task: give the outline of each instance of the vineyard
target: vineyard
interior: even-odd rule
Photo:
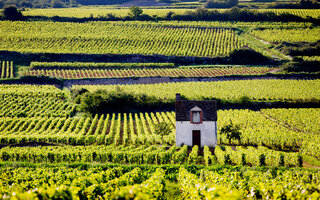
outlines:
[[[165,144],[170,146],[175,143],[175,112],[170,112],[132,113],[97,115],[93,117],[72,117],[73,109],[67,114],[68,109],[63,109],[59,112],[47,108],[46,112],[37,115],[39,109],[29,110],[22,115],[22,113],[4,112],[8,116],[0,118],[0,144],[6,145],[36,141],[47,143],[65,145],[109,145],[133,147],[143,145],[158,145]],[[270,149],[270,151],[261,148],[261,152],[265,158],[262,164],[250,158],[250,154],[258,159],[257,155],[257,151],[249,148],[241,147],[237,148],[237,154],[231,153],[230,149],[215,151],[220,153],[216,155],[220,164],[227,163],[240,164],[233,159],[238,158],[242,158],[242,154],[245,154],[247,159],[246,163],[259,166],[264,165],[279,166],[279,162],[287,166],[301,166],[301,158],[297,153],[289,154],[285,154],[277,151],[293,151],[320,158],[319,134],[320,126],[316,116],[319,116],[319,109],[264,109],[259,112],[244,110],[230,110],[218,111],[219,118],[218,127],[223,127],[231,121],[240,125],[242,134],[241,140],[228,140],[225,135],[219,135],[220,128],[218,130],[218,143],[227,145],[254,146],[263,146]],[[171,125],[171,133],[165,136],[155,135],[155,128],[160,122],[165,122]],[[52,151],[61,151],[60,155],[66,150],[66,147],[55,147]],[[164,153],[155,147],[156,153],[152,153],[154,158],[157,154]],[[97,156],[101,152],[100,147],[93,150]],[[118,155],[114,148],[110,148],[111,155]],[[36,86],[29,86],[20,93],[26,92]],[[120,163],[127,162],[127,158],[123,157],[124,152],[121,153],[123,161],[119,161]],[[16,151],[9,148],[3,150],[7,154],[11,151]],[[74,105],[70,105],[66,104],[65,108],[70,108],[74,109]],[[80,151],[84,148],[78,149],[75,148],[70,151]],[[55,93],[49,95],[59,96],[63,94]],[[36,95],[47,87],[43,86]],[[229,155],[230,161],[224,159]],[[30,156],[23,156],[27,159],[31,159]],[[55,112],[61,114],[55,117]],[[108,152],[103,147],[102,152]],[[183,163],[184,159],[178,158]],[[292,120],[292,116],[294,116],[296,120]],[[272,164],[272,160],[278,164]],[[137,153],[138,149],[133,151]],[[18,153],[12,153],[13,156]],[[198,163],[204,163],[203,160]],[[22,157],[18,156],[18,160]],[[278,157],[275,161],[274,157]]]
[[[0,115],[0,197],[5,199],[24,198],[36,199],[40,197],[54,199],[58,196],[92,199],[99,197],[110,199],[128,198],[169,199],[175,197],[185,199],[215,199],[216,194],[222,198],[232,199],[285,198],[319,198],[319,170],[303,169],[306,158],[320,159],[320,124],[318,119],[320,108],[280,108],[252,110],[240,109],[218,110],[218,146],[214,148],[206,146],[202,147],[175,146],[175,111],[128,113],[108,113],[100,115],[88,116],[79,114],[78,105],[69,99],[72,91],[80,91],[82,87],[92,91],[101,89],[114,90],[121,88],[126,91],[155,95],[165,101],[173,101],[174,91],[179,91],[188,98],[217,98],[235,100],[245,95],[255,101],[287,101],[316,100],[320,97],[315,91],[319,84],[319,80],[252,80],[246,81],[172,83],[166,84],[123,86],[87,86],[83,85],[73,86],[70,92],[66,87],[63,91],[54,86],[44,85],[0,85],[1,110]],[[154,68],[157,64],[133,66],[129,64],[108,66],[104,63],[94,66],[90,64],[84,67],[99,70],[100,65],[114,71],[155,70],[164,68]],[[231,121],[239,126],[242,135],[239,140],[229,139],[220,130]],[[156,134],[156,127],[163,122],[169,125],[171,132],[167,135]],[[32,65],[36,71],[58,67],[55,63]],[[181,67],[181,70],[222,69],[230,69],[224,68]],[[68,70],[73,66],[69,63],[60,68]],[[76,63],[74,68],[82,70],[81,64]],[[165,70],[178,70],[173,65]]]
[[[34,9],[28,10],[23,12],[24,15],[29,16],[44,16],[51,17],[55,16],[66,17],[75,17],[79,18],[90,17],[90,16],[94,17],[105,16],[110,13],[116,16],[123,17],[129,14],[129,8],[118,9],[98,8],[68,8],[66,9]],[[278,15],[286,13],[294,15],[305,18],[309,17],[318,18],[320,15],[320,11],[316,9],[259,9],[258,12],[272,12]],[[143,13],[152,16],[156,15],[162,17],[163,17],[170,11],[171,11],[177,14],[183,14],[188,11],[193,11],[193,9],[143,9]],[[219,9],[218,12],[223,12],[227,9]]]
[[[1,79],[8,78],[13,78],[14,76],[14,69],[13,62],[7,61],[0,61],[0,77]]]
[[[285,14],[285,13],[295,15],[304,18],[310,17],[317,18],[320,16],[320,11],[317,9],[261,9],[258,11],[263,12],[273,12],[278,15]]]
[[[33,199],[39,197],[53,198],[57,196],[71,196],[76,199],[83,198],[94,199],[98,196],[102,198],[113,199],[125,198],[156,199],[163,198],[168,191],[170,196],[170,186],[176,185],[178,191],[182,192],[181,197],[185,199],[202,199],[200,198],[212,199],[216,196],[225,199],[241,199],[246,198],[251,199],[264,198],[287,198],[302,199],[310,197],[319,198],[319,172],[315,171],[301,170],[266,170],[244,169],[241,171],[234,169],[199,168],[200,174],[197,175],[195,170],[177,166],[169,168],[138,167],[118,166],[103,166],[103,168],[99,167],[92,167],[86,170],[82,170],[75,168],[59,167],[43,167],[36,168],[30,167],[4,167],[0,169],[1,177],[1,188],[0,196],[8,198],[26,198]]]
[[[20,200],[97,199],[127,200],[158,199],[197,199],[215,200],[266,199],[271,200],[320,199],[320,84],[319,73],[320,9],[311,9],[310,5],[320,6],[320,2],[302,1],[297,2],[285,1],[266,2],[256,1],[240,1],[238,5],[228,9],[189,9],[198,6],[210,6],[210,2],[192,2],[178,1],[167,6],[143,7],[143,12],[137,7],[75,5],[77,1],[55,1],[51,0],[13,1],[0,1],[0,79],[0,199]],[[23,16],[12,17],[7,13],[9,3],[15,4]],[[281,7],[309,9],[260,9]],[[225,5],[219,2],[217,6],[230,6],[228,0]],[[133,5],[142,1],[127,2]]]
[[[214,77],[219,76],[242,75],[254,75],[265,74],[274,70],[278,68],[268,67],[241,67],[219,68],[185,68],[165,69],[161,68],[155,69],[125,69],[121,70],[105,69],[90,69],[91,67],[88,69],[83,70],[75,69],[64,70],[62,69],[49,69],[33,70],[25,71],[23,75],[32,76],[38,76],[43,75],[47,76],[60,78],[65,79],[73,79],[96,78],[116,78],[139,77]]]
[[[290,29],[292,30],[275,29],[255,30],[251,32],[251,34],[266,41],[273,42],[271,43],[291,42],[315,42],[319,40],[320,40],[320,30],[319,28],[316,28],[312,29]]]
[[[30,67],[30,69],[34,70],[45,69],[134,69],[153,68],[171,68],[175,67],[175,63],[109,63],[79,62],[31,62]]]
[[[184,56],[211,56],[226,55],[234,49],[238,49],[245,45],[245,42],[238,38],[232,29],[218,29],[176,28],[148,26],[131,26],[121,22],[117,23],[100,22],[92,23],[77,23],[31,22],[6,22],[4,21],[0,23],[0,50],[39,53],[73,53],[104,54],[108,53],[115,54],[154,54]]]
[[[118,9],[98,8],[91,8],[87,9],[83,8],[71,8],[73,9],[67,8],[69,9],[34,9],[22,12],[27,16],[44,16],[51,17],[55,16],[66,17],[75,17],[79,18],[90,17],[92,14],[92,17],[106,16],[108,14],[113,14],[116,16],[123,17],[129,14],[129,8]],[[156,15],[161,16],[165,16],[171,9],[145,9],[144,8],[143,13],[151,16]],[[174,12],[178,14],[182,14],[186,12],[186,11],[190,11],[193,9],[174,9]]]
[[[302,56],[301,58],[306,61],[320,61],[320,56]]]
[[[65,117],[72,116],[75,111],[75,106],[67,102],[65,93],[53,86],[45,86],[23,85],[25,86],[17,85],[0,85],[0,104],[1,108],[0,113],[0,117],[60,117]]]
[[[218,99],[236,101],[245,96],[251,100],[260,101],[269,101],[273,100],[280,101],[298,101],[319,100],[320,96],[317,88],[320,87],[320,80],[243,80],[241,81],[213,82],[196,82],[174,83],[145,84],[135,85],[120,85],[116,86],[112,85],[75,85],[71,88],[85,88],[91,91],[95,91],[99,89],[104,89],[110,91],[114,91],[118,88],[120,88],[124,91],[144,94],[162,99],[165,101],[173,101],[176,93],[180,93],[188,99]]]
[[[179,149],[174,146],[167,149],[166,147],[150,146],[141,146],[137,148],[124,148],[118,149],[112,146],[91,146],[83,147],[61,146],[55,146],[53,147],[14,147],[8,148],[6,147],[0,150],[0,161],[41,163],[43,162],[52,163],[58,163],[65,162],[69,163],[74,162],[92,162],[107,163],[134,164],[155,164],[159,165],[164,164],[205,164],[209,166],[216,162],[214,155],[217,159],[217,162],[222,165],[227,164],[258,166],[277,166],[298,167],[302,167],[302,157],[296,152],[290,153],[272,150],[265,147],[259,146],[258,148],[252,147],[237,147],[236,152],[229,147],[224,150],[220,149],[225,146],[217,147],[213,155],[210,150],[202,155],[198,155],[199,147],[195,145],[189,155],[187,152],[187,145]]]

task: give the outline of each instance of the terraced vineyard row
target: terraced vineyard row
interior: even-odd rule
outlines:
[[[76,17],[80,18],[89,17],[92,13],[92,17],[105,16],[110,13],[115,15],[124,17],[129,13],[129,9],[115,9],[91,8],[87,9],[83,8],[69,8],[65,9],[34,9],[28,10],[23,12],[23,14],[28,16],[30,15],[43,16],[54,17],[52,16],[71,17]],[[272,12],[278,15],[282,14],[287,13],[305,18],[309,16],[315,18],[319,18],[320,14],[319,10],[315,9],[259,9],[255,9],[259,12]],[[187,11],[193,11],[193,9],[143,9],[143,13],[152,16],[156,15],[163,17],[170,11],[172,11],[176,14],[183,14]],[[218,9],[219,12],[223,12],[227,9]]]
[[[232,150],[230,146],[225,147],[223,146],[217,146],[215,150],[215,155],[219,164],[231,164],[240,165],[261,166],[265,165],[270,166],[277,166],[298,167],[302,167],[302,163],[303,161],[301,155],[295,152],[294,153],[290,152],[283,152],[279,151],[271,150],[265,147],[260,146],[257,148],[250,146],[246,147],[236,146],[236,150]]]
[[[317,198],[319,197],[318,188],[319,190],[318,179],[319,173],[308,172],[296,170],[290,170],[282,172],[280,171],[274,171],[273,173],[269,170],[264,172],[251,170],[246,170],[242,172],[229,170],[225,170],[222,172],[203,170],[200,176],[200,179],[180,168],[179,177],[182,176],[177,180],[184,180],[185,183],[193,183],[184,192],[189,195],[197,195],[194,197],[198,197],[197,194],[205,194],[208,192],[226,194],[225,189],[221,191],[216,189],[215,186],[225,187],[229,189],[228,196],[232,199],[238,197],[231,194],[230,189],[234,192],[238,192],[248,198],[253,199],[259,198],[266,199],[268,198],[275,199],[282,197],[287,198],[299,199],[304,198],[305,195],[309,197],[311,196]],[[192,187],[197,185],[197,182],[201,184],[197,187]],[[197,189],[200,193],[194,193]],[[189,177],[189,180],[184,178]],[[314,175],[311,177],[307,175]]]
[[[109,199],[127,199],[131,198],[150,199],[158,199],[164,196],[172,184],[176,184],[178,191],[182,192],[181,197],[187,199],[213,199],[217,197],[224,199],[241,199],[245,198],[252,199],[262,198],[265,199],[270,198],[275,199],[279,197],[286,198],[304,199],[310,197],[319,198],[319,194],[320,176],[319,172],[303,170],[288,170],[284,171],[275,169],[271,171],[263,169],[259,170],[243,168],[241,172],[230,169],[222,169],[210,170],[210,168],[204,168],[201,172],[200,176],[195,175],[183,167],[174,167],[167,169],[146,167],[142,168],[130,168],[126,166],[112,167],[103,168],[95,167],[84,170],[63,167],[57,168],[41,167],[37,168],[25,167],[3,167],[0,171],[0,196],[8,198],[27,198],[32,199],[37,197],[52,198],[56,196],[75,199],[82,198],[92,199],[97,196]],[[178,177],[172,182],[170,177]]]
[[[154,54],[184,56],[208,56],[227,55],[230,51],[240,48],[246,44],[230,29],[209,29],[187,28],[175,28],[148,26],[140,26],[128,25],[120,22],[115,24],[105,23],[64,23],[42,22],[5,22],[0,22],[0,50],[4,50],[24,52],[40,52],[63,53],[78,53],[101,54],[109,53],[114,54]]]
[[[132,164],[207,164],[207,166],[214,164],[216,159],[221,164],[249,165],[252,166],[289,166],[302,167],[302,156],[296,152],[292,153],[283,152],[271,150],[265,147],[261,147],[257,148],[253,147],[237,147],[236,151],[232,150],[229,146],[224,150],[217,146],[213,155],[211,150],[204,154],[199,154],[199,146],[194,146],[189,154],[187,146],[180,147],[178,148],[174,146],[170,147],[162,146],[147,146],[143,145],[136,148],[133,146],[118,148],[112,145],[110,146],[89,146],[85,147],[73,146],[26,147],[7,147],[0,149],[0,161],[21,162],[43,163],[44,162],[52,163],[69,162],[90,162]],[[204,160],[204,156],[209,157],[208,164]]]
[[[45,69],[127,69],[127,68],[131,69],[152,68],[171,68],[175,67],[175,63],[104,63],[84,62],[31,62],[30,67],[30,69],[34,70]]]
[[[319,109],[316,108],[312,109],[304,109],[300,108],[302,109],[266,109],[261,111],[262,114],[268,118],[275,121],[283,126],[296,131],[305,133],[306,134],[315,135],[319,135],[320,133],[320,128],[318,123],[313,123],[313,118],[317,116],[319,116]]]
[[[19,85],[0,85],[0,117],[65,117],[69,117],[74,115],[75,111],[75,106],[67,101],[65,95],[62,91],[57,88],[53,86]]]
[[[230,110],[222,112],[218,112],[219,119],[218,122],[218,133],[223,125],[230,123],[230,119],[235,124],[239,124],[241,128],[242,137],[240,141],[234,140],[229,141],[225,135],[218,134],[218,140],[220,144],[252,146],[265,146],[277,150],[281,150],[300,151],[301,153],[320,158],[320,144],[319,146],[320,137],[319,133],[320,129],[320,125],[317,119],[319,115],[320,109],[264,109],[259,112],[255,112],[247,110]],[[312,128],[306,128],[305,131],[302,127],[299,129],[292,128],[301,123],[301,120],[294,121],[297,119],[304,119],[303,123],[305,127],[309,124],[313,124]],[[266,113],[275,117],[273,119],[263,113]],[[307,115],[310,116],[306,118],[302,118]],[[312,130],[313,134],[307,131]],[[288,123],[285,127],[284,123]]]
[[[295,15],[300,17],[305,18],[309,17],[316,18],[320,17],[320,11],[317,9],[260,9],[257,11],[262,12],[273,12],[278,15],[285,14],[290,14]]]
[[[146,84],[136,85],[120,85],[116,86],[110,85],[74,85],[72,89],[81,88],[85,88],[91,91],[95,91],[99,89],[104,89],[109,91],[113,91],[119,88],[127,92],[133,92],[157,97],[166,101],[173,102],[176,93],[180,93],[188,99],[217,99],[237,101],[244,97],[248,97],[248,99],[252,100],[267,101],[271,100],[286,101],[298,101],[319,100],[320,96],[318,89],[320,86],[320,80],[243,80],[241,81],[213,82],[195,82],[173,83]]]
[[[302,56],[299,58],[301,58],[306,61],[320,61],[320,56]]]
[[[106,145],[113,144],[117,145],[140,144],[173,144],[175,140],[174,127],[173,128],[175,122],[174,113],[170,112],[158,112],[156,113],[148,113],[111,114],[104,115],[100,116],[96,115],[93,119],[84,117],[78,118],[59,118],[49,117],[41,118],[37,117],[33,118],[30,117],[26,118],[0,118],[0,143],[3,144],[17,143],[29,141],[37,141],[75,145],[105,144]],[[166,122],[172,126],[172,134],[162,137],[154,133],[154,126],[162,121]]]
[[[8,78],[13,78],[14,76],[14,69],[13,62],[11,61],[0,61],[0,77],[1,79]]]
[[[271,67],[234,67],[230,68],[187,68],[165,69],[136,69],[114,70],[107,70],[103,69],[95,70],[76,70],[78,69],[70,70],[55,70],[57,69],[49,70],[44,69],[40,70],[29,70],[24,72],[24,75],[33,76],[46,75],[44,76],[56,77],[64,79],[72,79],[95,78],[115,78],[138,77],[154,77],[158,76],[163,77],[213,77],[218,76],[241,75],[251,75],[264,74],[276,69]]]
[[[315,42],[319,40],[320,40],[320,30],[319,28],[315,28],[307,29],[303,28],[305,29],[274,29],[254,30],[249,33],[251,34],[266,41],[273,43],[290,42]]]

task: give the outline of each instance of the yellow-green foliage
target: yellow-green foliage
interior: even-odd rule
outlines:
[[[7,78],[13,78],[14,76],[14,69],[13,62],[11,61],[0,61],[0,79]]]
[[[62,91],[57,88],[53,86],[45,85],[41,86],[33,85],[6,85],[2,84],[4,85],[0,85],[0,117],[47,117],[60,117],[73,116],[75,109],[75,105],[69,103],[66,99],[66,95]]]
[[[239,38],[232,29],[208,29],[186,28],[176,28],[164,27],[127,25],[126,23],[119,22],[115,23],[103,22],[77,23],[49,22],[9,22],[5,21],[0,23],[0,50],[7,50],[23,52],[40,52],[63,53],[80,53],[103,54],[107,53],[118,54],[155,54],[185,56],[209,56],[226,55],[233,50],[240,48],[245,45],[244,41]]]
[[[320,40],[320,28],[314,28],[310,29],[306,28],[308,29],[274,29],[254,30],[251,33],[251,34],[266,41],[274,43],[289,42],[315,42],[319,40]]]
[[[107,16],[107,14],[113,14],[118,17],[122,17],[127,16],[129,12],[129,8],[116,9],[112,8],[104,7],[80,7],[78,8],[65,8],[53,9],[55,8],[49,9],[29,9],[22,12],[23,15],[28,16],[44,16],[51,17],[55,16],[66,17],[74,17],[78,18],[91,17]],[[257,9],[256,11],[264,13],[265,12],[273,12],[278,15],[282,14],[287,13],[301,17],[305,18],[308,16],[315,18],[318,18],[320,15],[320,11],[317,9]],[[160,17],[164,17],[167,13],[171,11],[177,14],[183,14],[188,11],[194,11],[194,9],[176,9],[172,8],[168,9],[147,9],[143,8],[143,14],[146,14],[152,16],[156,15]],[[224,12],[228,9],[216,9],[220,12]],[[211,10],[216,10],[214,9],[208,9]]]
[[[189,99],[199,99],[208,98],[215,99],[238,100],[242,97],[245,96],[252,100],[286,100],[290,101],[295,100],[301,100],[320,99],[320,95],[318,91],[320,87],[320,80],[243,80],[239,81],[213,82],[194,82],[172,83],[147,84],[133,85],[119,85],[115,86],[111,85],[76,85],[72,88],[85,88],[91,91],[95,91],[99,89],[105,89],[111,91],[121,88],[125,91],[130,92],[141,93],[167,100],[174,100],[176,93],[180,93]]]
[[[249,199],[302,199],[306,198],[315,199],[319,199],[319,171],[301,171],[294,169],[295,170],[277,171],[271,169],[267,171],[241,170],[239,171],[225,170],[218,172],[204,170],[200,176],[206,185],[220,185],[218,186],[229,188],[230,190],[235,189],[241,194]]]
[[[278,15],[288,13],[286,14],[290,14],[298,16],[304,18],[311,17],[316,18],[320,17],[320,10],[318,9],[260,9],[257,11],[262,12],[273,12]]]

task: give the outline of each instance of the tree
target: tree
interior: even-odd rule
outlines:
[[[204,5],[205,8],[230,8],[234,6],[237,6],[238,4],[238,0],[207,0],[207,1]]]
[[[3,10],[2,13],[4,17],[4,19],[9,20],[15,21],[16,20],[20,20],[22,19],[22,15],[20,11],[18,11],[17,7],[12,5],[8,5],[10,6],[6,6]]]
[[[161,123],[155,125],[155,133],[156,135],[160,135],[162,138],[166,135],[168,135],[172,132],[172,128],[171,125],[165,122],[161,122]]]
[[[0,8],[1,10],[4,6],[5,5],[3,1],[0,0]]]
[[[165,19],[172,19],[175,14],[174,12],[170,11],[166,14]]]
[[[239,2],[238,0],[227,0],[227,4],[231,7],[237,6]]]
[[[221,135],[224,134],[225,134],[228,140],[229,140],[229,144],[231,144],[231,140],[234,139],[239,141],[240,144],[241,140],[240,142],[241,138],[241,134],[242,135],[240,131],[240,125],[234,125],[232,122],[232,120],[230,120],[230,123],[225,125],[221,128],[221,132],[220,130]]]
[[[20,7],[28,8],[32,8],[33,6],[33,4],[29,1],[24,0],[20,2]]]
[[[53,0],[51,3],[52,8],[62,8],[66,7],[64,3],[62,1],[58,0]]]
[[[139,17],[143,12],[143,10],[137,6],[131,6],[130,9],[129,13],[129,17],[134,19],[138,19]]]

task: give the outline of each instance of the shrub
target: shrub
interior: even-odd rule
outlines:
[[[134,19],[138,19],[143,12],[143,10],[137,6],[131,6],[128,14],[129,17]]]
[[[99,114],[119,112],[135,112],[143,110],[147,110],[163,104],[160,100],[155,97],[147,96],[143,94],[138,94],[128,93],[119,89],[111,92],[104,90],[100,90],[93,92],[87,92],[83,90],[77,90],[72,92],[72,97],[76,96],[75,101],[80,104],[80,111],[85,112],[92,115]]]
[[[229,140],[229,144],[231,144],[231,140],[234,139],[234,140],[238,140],[240,144],[242,133],[241,135],[240,128],[241,128],[238,124],[236,125],[233,124],[231,120],[230,119],[230,123],[225,125],[221,128],[220,134],[226,134],[227,139]]]
[[[320,72],[320,62],[318,61],[303,61],[295,60],[290,62],[289,62],[282,65],[282,69],[286,72]]]
[[[20,2],[20,7],[28,8],[32,8],[33,6],[33,4],[29,1],[24,0]]]
[[[240,48],[242,49],[237,49],[231,52],[229,55],[231,63],[242,64],[250,64],[265,63],[269,61],[269,59],[261,54],[261,53],[256,52],[253,50],[249,48]]]
[[[238,5],[238,0],[208,0],[204,5],[205,8],[230,8]]]
[[[62,2],[63,1],[58,0],[52,0],[51,3],[51,7],[54,8],[63,8],[67,6]]]
[[[17,8],[16,6],[10,5],[8,6],[7,6],[3,9],[2,13],[5,20],[10,20],[12,21],[21,20],[23,17],[21,13]]]
[[[155,129],[154,132],[156,135],[160,135],[163,139],[163,136],[168,135],[172,132],[172,127],[169,123],[165,122],[161,122],[161,123],[155,125]]]

